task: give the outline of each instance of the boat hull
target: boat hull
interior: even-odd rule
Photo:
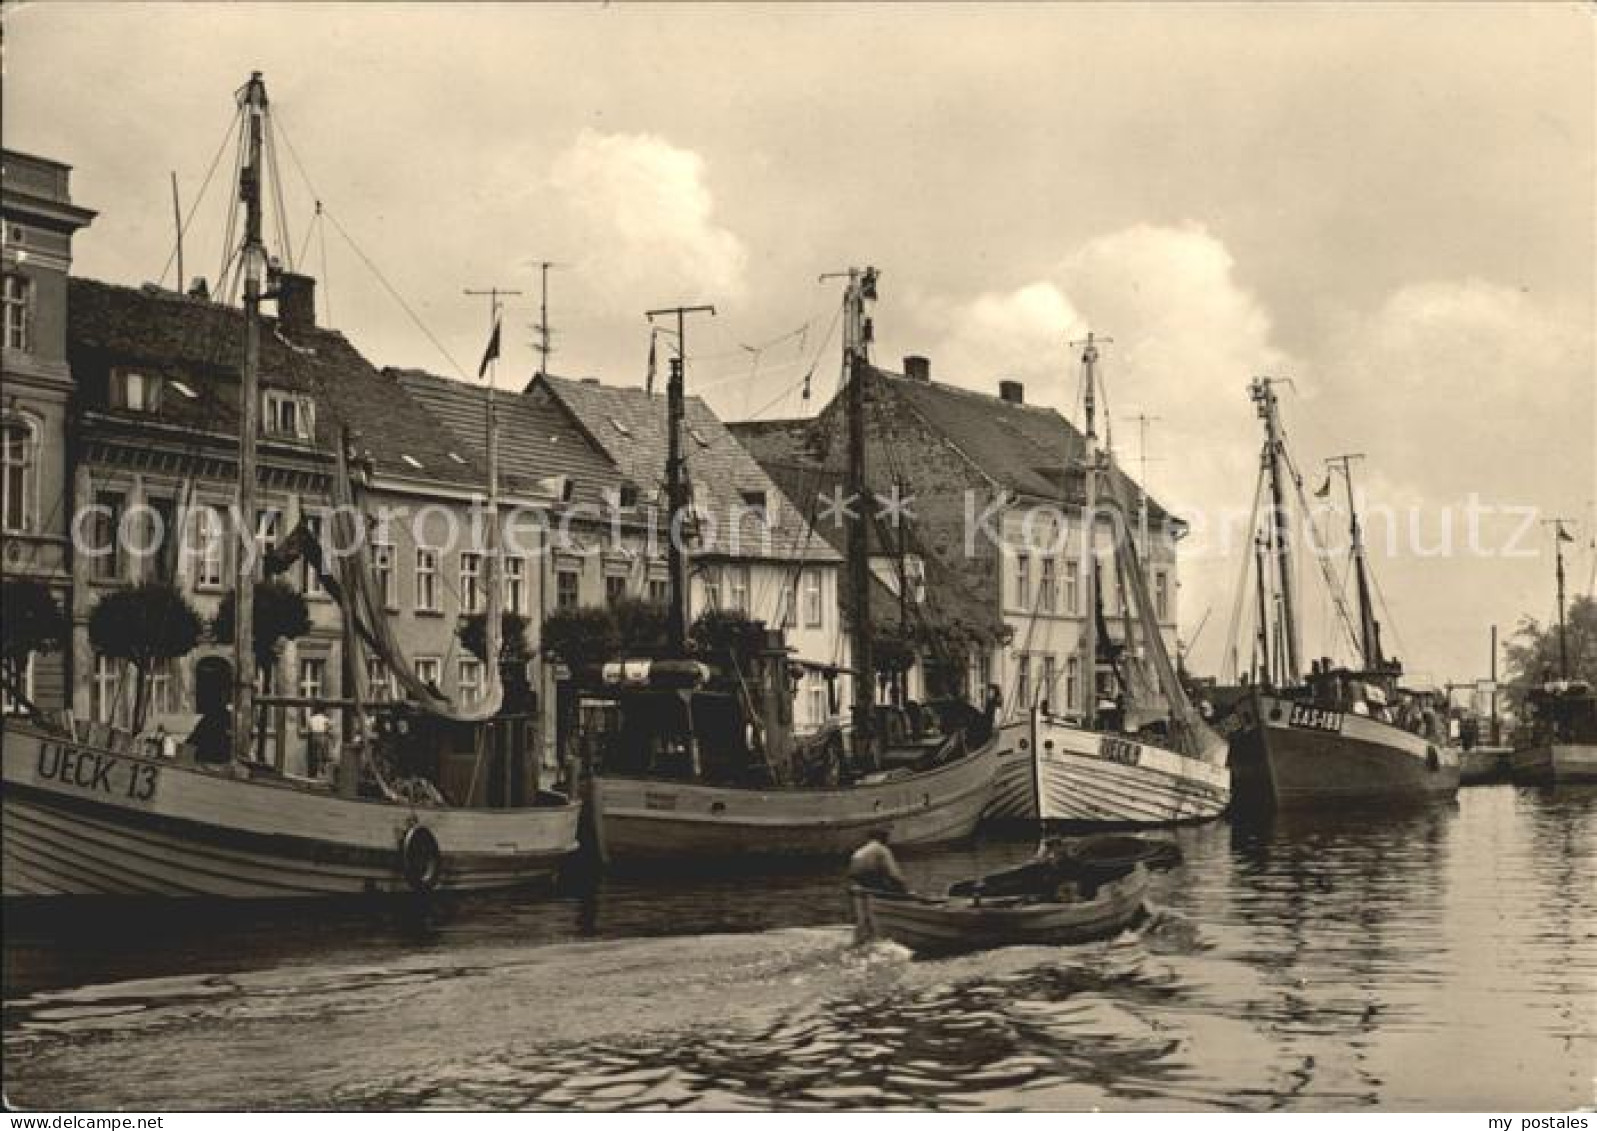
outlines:
[[[1597,782],[1597,744],[1585,743],[1555,743],[1540,745],[1513,751],[1509,759],[1510,775],[1515,782],[1531,784],[1554,784],[1584,782]]]
[[[1039,714],[1034,724],[1027,718],[1003,727],[999,769],[987,818],[997,821],[1036,821],[1042,811],[1049,821],[1088,826],[1160,826],[1217,819],[1229,805],[1231,784],[1220,744],[1212,760],[1195,758],[1121,736],[1086,731]],[[1043,794],[1041,811],[1037,794],[1040,786]]]
[[[1076,903],[982,903],[961,899],[937,900],[914,896],[875,892],[855,887],[851,892],[857,938],[863,941],[883,939],[893,941],[921,955],[949,954],[1019,945],[1069,945],[1110,937],[1134,923],[1143,910],[1149,875],[1140,864],[1125,877],[1102,886],[1093,900]]]
[[[842,788],[755,789],[717,786],[674,780],[599,775],[592,780],[592,796],[601,856],[608,862],[634,865],[689,860],[740,860],[750,858],[844,858],[860,846],[875,828],[888,828],[894,848],[934,845],[967,839],[974,831],[989,798],[997,759],[995,738],[977,751],[944,766],[892,780]]]
[[[1324,805],[1402,803],[1455,796],[1460,780],[1458,752],[1392,725],[1362,715],[1319,709],[1261,693],[1239,705],[1238,729],[1231,743],[1234,806],[1240,811],[1262,811]]]
[[[1460,752],[1460,783],[1465,786],[1494,783],[1509,780],[1512,751],[1506,747],[1477,747]]]
[[[409,828],[419,825],[430,831],[439,848],[437,891],[471,891],[514,887],[550,879],[577,845],[577,804],[509,810],[438,809],[335,796],[319,788],[262,780],[89,746],[33,727],[7,725],[3,741],[3,823],[0,827],[0,890],[7,896],[149,896],[277,899],[412,891],[398,849]]]

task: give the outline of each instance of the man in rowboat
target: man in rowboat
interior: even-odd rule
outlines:
[[[869,840],[852,855],[848,867],[848,874],[851,881],[860,887],[882,892],[905,893],[910,889],[888,844],[890,829],[883,827],[871,831]]]

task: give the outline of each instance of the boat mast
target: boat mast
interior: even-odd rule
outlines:
[[[1266,439],[1263,452],[1264,465],[1268,473],[1272,502],[1273,534],[1281,609],[1280,665],[1283,685],[1297,684],[1300,668],[1299,648],[1292,580],[1290,522],[1286,507],[1286,494],[1281,465],[1284,452],[1284,442],[1280,426],[1277,402],[1273,387],[1277,379],[1258,376],[1250,385],[1250,395],[1266,425]]]
[[[1100,462],[1096,431],[1096,386],[1095,366],[1099,356],[1097,344],[1111,339],[1097,339],[1090,330],[1085,340],[1071,343],[1082,347],[1085,442],[1085,493],[1083,515],[1083,557],[1082,570],[1089,607],[1083,630],[1084,697],[1082,707],[1085,726],[1089,729],[1096,725],[1098,635],[1097,631],[1098,587],[1096,563],[1097,484]]]
[[[851,606],[852,725],[855,757],[869,764],[875,762],[875,677],[870,592],[871,580],[868,527],[871,502],[866,462],[864,381],[869,360],[870,324],[865,312],[866,303],[876,300],[877,271],[874,267],[850,268],[844,276],[848,281],[844,299],[844,356],[848,434],[846,491],[853,508],[845,511],[849,519],[847,530],[848,569]],[[839,275],[822,275],[823,280]]]
[[[238,98],[245,114],[244,133],[245,152],[238,191],[245,208],[245,231],[241,254],[244,279],[245,347],[240,383],[239,466],[238,498],[240,519],[247,535],[235,557],[234,624],[234,688],[233,757],[247,757],[254,729],[254,697],[257,674],[253,646],[253,622],[256,527],[257,438],[259,409],[259,319],[267,257],[262,239],[262,150],[267,97],[261,72],[253,72]]]
[[[1566,537],[1563,527],[1564,519],[1555,519],[1550,521],[1554,528],[1558,624],[1558,635],[1560,666],[1560,679],[1567,681],[1570,677],[1570,671],[1567,640],[1566,613],[1566,579],[1564,561],[1562,554],[1562,544]]]
[[[1370,589],[1366,552],[1362,538],[1361,527],[1356,508],[1351,469],[1352,462],[1364,458],[1363,453],[1351,453],[1327,458],[1326,463],[1328,467],[1340,470],[1345,480],[1350,521],[1350,532],[1360,612],[1361,649],[1366,670],[1379,671],[1385,666],[1380,641],[1380,627],[1375,615]]]
[[[685,316],[691,313],[716,313],[712,305],[654,309],[645,313],[651,323],[655,317],[674,315],[676,320],[677,355],[670,359],[667,392],[668,424],[668,451],[666,468],[668,517],[667,550],[670,597],[667,619],[667,641],[670,654],[679,657],[686,655],[688,626],[688,584],[685,542],[689,507],[688,486],[681,434],[685,417],[685,378],[684,369],[686,353]]]
[[[1258,682],[1262,685],[1268,684],[1273,678],[1271,667],[1271,652],[1269,640],[1270,625],[1268,591],[1268,560],[1269,538],[1262,532],[1258,532],[1254,539],[1257,580],[1258,621],[1257,632],[1257,643],[1259,659]]]

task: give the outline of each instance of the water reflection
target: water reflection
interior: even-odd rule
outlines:
[[[1181,830],[1187,866],[1157,878],[1155,915],[1141,931],[1093,947],[1017,949],[917,963],[896,947],[851,948],[842,888],[832,871],[626,880],[542,897],[325,910],[153,908],[107,917],[42,916],[7,928],[5,1034],[8,1095],[41,1106],[213,1107],[219,1095],[250,1107],[696,1109],[748,1108],[1141,1109],[1556,1108],[1590,1104],[1597,1056],[1597,790],[1538,792],[1503,786],[1466,791],[1456,806]],[[1033,847],[1021,837],[906,860],[913,881],[927,888],[1020,859]]]

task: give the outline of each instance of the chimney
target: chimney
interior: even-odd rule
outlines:
[[[1018,381],[1005,379],[999,382],[999,396],[1003,401],[1014,404],[1024,404],[1024,384]]]
[[[906,378],[922,382],[930,383],[930,363],[927,357],[916,355],[908,355],[903,358],[903,374]]]
[[[279,325],[288,330],[307,330],[316,328],[315,305],[315,279],[307,275],[283,272],[277,278],[277,304]]]

